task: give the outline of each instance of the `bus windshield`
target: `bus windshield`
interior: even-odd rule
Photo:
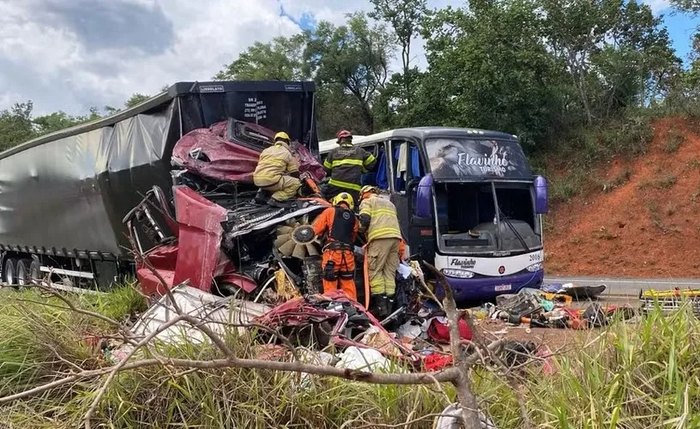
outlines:
[[[438,237],[438,246],[441,251],[456,254],[493,254],[497,252],[514,253],[525,253],[541,248],[541,226],[534,210],[531,185],[526,183],[489,182],[469,183],[450,183],[435,183],[435,196]]]
[[[516,140],[469,137],[430,138],[424,142],[434,181],[441,182],[461,181],[467,179],[471,180],[480,178],[531,179],[531,171],[521,147]]]

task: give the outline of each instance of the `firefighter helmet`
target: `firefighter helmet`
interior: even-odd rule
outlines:
[[[338,194],[332,199],[332,204],[334,205],[338,205],[341,203],[345,203],[348,207],[350,210],[354,209],[354,202],[353,198],[349,193],[345,192],[342,192]]]
[[[370,185],[366,185],[361,188],[360,195],[360,199],[364,199],[369,194],[377,194],[379,193],[379,189],[375,186]]]
[[[279,132],[275,134],[274,138],[274,142],[276,142],[279,140],[284,141],[282,142],[288,143],[290,142],[290,138],[288,134],[285,132]]]
[[[339,143],[343,140],[352,140],[352,134],[350,131],[346,130],[342,130],[338,131],[336,135],[337,141]]]

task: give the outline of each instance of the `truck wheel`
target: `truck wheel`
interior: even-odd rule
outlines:
[[[30,267],[32,263],[32,259],[21,259],[17,261],[16,268],[17,284],[21,286],[30,285],[32,280],[30,272]]]
[[[6,284],[11,285],[16,285],[16,270],[17,260],[13,258],[8,258],[5,262],[3,269],[3,280]]]
[[[41,281],[42,279],[42,274],[40,269],[41,265],[40,261],[33,259],[29,267],[29,271],[30,279],[36,281]]]

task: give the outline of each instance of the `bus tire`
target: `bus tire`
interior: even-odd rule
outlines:
[[[32,263],[32,259],[19,259],[16,265],[16,269],[17,285],[24,286],[31,285],[32,281],[30,269]]]
[[[3,282],[9,285],[16,285],[16,270],[17,260],[14,258],[7,258],[5,261],[2,272],[3,276]]]

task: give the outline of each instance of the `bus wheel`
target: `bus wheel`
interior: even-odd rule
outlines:
[[[3,278],[4,282],[8,285],[16,285],[16,270],[17,260],[13,258],[7,258],[5,262],[3,269]]]
[[[30,271],[30,267],[32,263],[32,259],[21,259],[17,261],[16,269],[17,285],[23,286],[30,285],[32,280]]]

